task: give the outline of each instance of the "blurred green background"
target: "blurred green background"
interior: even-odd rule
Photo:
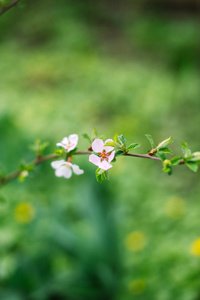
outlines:
[[[51,153],[64,136],[74,133],[79,134],[79,150],[86,150],[89,144],[81,137],[84,132],[90,133],[94,127],[107,138],[112,137],[116,131],[126,137],[129,143],[140,142],[139,154],[149,150],[149,143],[143,135],[150,132],[158,143],[171,135],[175,141],[172,148],[176,154],[180,153],[180,142],[187,141],[193,151],[200,150],[199,130],[200,118],[200,60],[200,13],[198,0],[173,1],[157,0],[130,1],[35,0],[26,2],[22,8],[15,7],[0,17],[0,77],[0,171],[7,173],[16,169],[22,161],[28,162],[35,158],[29,147],[37,138],[50,143],[45,153]],[[127,300],[131,299],[178,300],[200,300],[200,204],[199,173],[193,174],[184,166],[177,167],[173,175],[169,176],[161,172],[161,165],[157,162],[121,156],[110,171],[111,180],[100,185],[95,180],[95,166],[88,162],[88,156],[73,159],[86,172],[81,176],[73,176],[70,180],[56,178],[49,162],[39,165],[25,182],[13,181],[1,189],[0,200],[0,300]]]

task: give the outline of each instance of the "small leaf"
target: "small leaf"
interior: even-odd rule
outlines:
[[[199,162],[200,164],[200,152],[195,152],[191,155],[193,156],[189,159],[190,161]]]
[[[127,149],[129,151],[138,147],[139,147],[141,146],[137,143],[133,143],[129,145]]]
[[[58,149],[54,151],[54,154],[57,155],[62,155],[64,153],[64,149],[62,148],[63,149]]]
[[[108,173],[108,172],[102,169],[98,168],[95,173],[97,181],[99,182],[97,183],[101,183],[105,180],[109,180]]]
[[[190,154],[192,154],[190,148],[189,150],[188,146],[186,142],[182,142],[181,145],[182,145],[182,149],[184,156],[184,157],[188,157],[192,155]]]
[[[115,157],[122,155],[124,152],[121,150],[117,150],[115,153]]]
[[[170,137],[160,143],[158,145],[156,148],[159,149],[167,147],[167,146],[173,142],[173,141],[172,137]]]
[[[49,145],[49,143],[47,142],[42,142],[44,143],[40,144],[40,152],[43,152]]]
[[[106,142],[108,143],[104,144],[104,146],[110,146],[115,147],[115,143],[113,142]]]
[[[95,127],[92,132],[91,138],[93,142],[93,139],[94,141],[97,136],[97,129]]]
[[[162,171],[166,173],[168,173],[168,175],[171,175],[173,171],[172,170],[171,166],[167,166],[163,168]]]
[[[163,172],[167,172],[169,176],[170,175],[171,175],[173,171],[172,169],[170,160],[167,159],[163,161],[163,166],[164,168],[162,170]]]
[[[118,136],[118,139],[120,143],[126,147],[126,140],[124,136],[123,135],[119,135],[121,136]]]
[[[197,172],[198,168],[198,166],[195,162],[187,161],[186,164],[190,169],[191,170],[194,172]]]
[[[170,161],[172,165],[177,165],[181,162],[182,158],[183,157],[173,157]]]
[[[84,132],[83,137],[88,140],[91,145],[92,141],[88,134],[86,132],[85,134]]]
[[[168,153],[173,155],[173,152],[167,147],[163,147],[165,148],[161,148],[158,150],[164,153]]]
[[[118,140],[118,133],[116,132],[113,138],[114,142],[117,142]]]
[[[28,171],[25,170],[21,172],[19,176],[19,181],[22,182],[27,178],[29,174]]]
[[[163,161],[165,161],[167,159],[166,155],[162,152],[158,152],[157,151],[156,156],[159,158]]]
[[[145,135],[149,141],[151,145],[152,149],[156,147],[155,146],[152,136],[149,134],[145,134]]]

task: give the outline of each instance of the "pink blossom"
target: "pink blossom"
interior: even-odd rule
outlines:
[[[69,137],[64,137],[62,141],[61,142],[56,144],[57,146],[61,146],[62,147],[68,152],[72,151],[77,146],[78,142],[78,135],[76,134],[73,134],[69,135]]]
[[[96,165],[100,168],[104,170],[107,170],[111,168],[113,166],[109,163],[114,159],[115,153],[115,151],[113,151],[114,147],[110,146],[104,146],[105,144],[109,142],[113,142],[113,140],[111,139],[107,139],[105,142],[105,143],[100,139],[95,139],[92,144],[92,147],[93,151],[97,153],[97,155],[93,154],[90,155],[89,160],[92,163]]]

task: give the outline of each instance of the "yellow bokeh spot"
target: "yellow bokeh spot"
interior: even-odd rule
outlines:
[[[178,197],[171,197],[167,202],[165,206],[165,212],[167,215],[169,217],[173,219],[177,219],[182,217],[184,215],[186,207],[185,206],[185,201],[182,199]]]
[[[200,238],[198,238],[191,246],[190,251],[193,256],[200,256]]]
[[[130,289],[131,294],[136,295],[143,293],[146,288],[146,285],[144,280],[137,279],[139,280],[134,280],[130,282],[129,287],[129,291]]]
[[[35,215],[35,210],[33,206],[29,203],[24,202],[17,205],[14,212],[15,219],[20,223],[27,224],[25,223],[30,223],[33,219]]]
[[[136,231],[131,233],[126,237],[125,242],[125,244],[128,250],[135,252],[137,252],[143,250],[146,245],[147,242],[146,237],[143,233],[139,231]]]

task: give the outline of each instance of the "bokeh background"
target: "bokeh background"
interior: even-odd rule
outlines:
[[[79,133],[79,150],[87,150],[88,142],[81,137],[84,132],[90,134],[94,127],[106,138],[112,137],[116,131],[126,137],[128,142],[140,142],[139,154],[149,150],[149,144],[143,134],[150,133],[158,143],[171,135],[175,141],[171,146],[176,154],[181,153],[180,143],[186,140],[193,151],[200,150],[199,128],[200,120],[200,60],[200,4],[198,0],[126,0],[122,1],[62,0],[27,1],[22,7],[15,7],[0,17],[0,173],[8,173],[18,168],[20,163],[34,160],[34,153],[29,149],[36,139],[49,142],[46,154],[55,151],[55,143],[72,133]],[[161,165],[157,162],[121,156],[110,171],[111,180],[100,185],[95,180],[95,166],[89,163],[87,156],[78,156],[73,161],[86,171],[83,176],[73,176],[70,180],[56,178],[49,162],[39,165],[24,182],[13,181],[1,189],[0,198],[0,300],[147,300],[200,300],[200,202],[199,173],[195,174],[184,166],[176,167],[173,175],[169,176],[161,172]]]

